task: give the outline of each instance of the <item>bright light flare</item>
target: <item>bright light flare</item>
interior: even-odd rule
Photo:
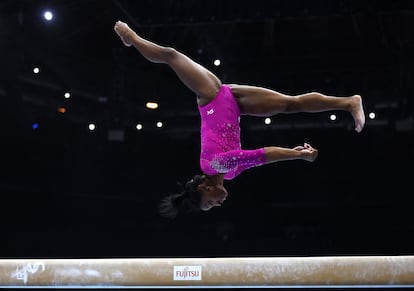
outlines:
[[[154,102],[148,102],[147,101],[146,106],[148,109],[153,109],[153,110],[158,108],[159,107],[158,103]]]
[[[50,11],[45,11],[43,15],[43,16],[45,20],[50,21],[53,19],[53,13]]]

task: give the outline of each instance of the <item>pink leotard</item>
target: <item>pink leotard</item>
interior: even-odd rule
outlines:
[[[242,150],[240,140],[240,110],[233,94],[229,86],[223,84],[215,98],[207,104],[202,106],[198,106],[201,117],[201,142],[200,165],[202,171],[208,175],[214,175],[220,173],[225,173],[224,179],[229,180],[233,179],[243,171],[252,167],[263,165],[265,162],[265,152],[264,148],[252,150]]]

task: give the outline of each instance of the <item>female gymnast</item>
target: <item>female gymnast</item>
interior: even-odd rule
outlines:
[[[186,212],[198,210],[209,210],[216,206],[221,206],[228,194],[223,185],[224,181],[233,179],[243,171],[250,168],[279,161],[299,159],[314,162],[319,152],[309,144],[288,148],[272,146],[251,150],[242,150],[240,143],[240,115],[271,116],[280,113],[309,112],[319,112],[331,110],[346,110],[353,116],[356,131],[360,133],[364,126],[365,119],[361,96],[359,95],[344,97],[329,96],[314,92],[293,96],[286,95],[264,88],[244,85],[230,84],[224,84],[211,72],[185,55],[173,48],[160,46],[141,37],[125,23],[118,21],[113,28],[125,46],[133,46],[150,62],[167,64],[187,87],[196,94],[198,107],[201,117],[201,142],[200,165],[203,175],[195,175],[185,184],[181,193],[168,196],[162,200],[159,206],[160,213],[165,217],[174,218],[180,212]]]

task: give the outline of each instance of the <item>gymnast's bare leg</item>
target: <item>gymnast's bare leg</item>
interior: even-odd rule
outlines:
[[[269,89],[258,87],[242,85],[231,85],[231,89],[237,100],[242,114],[261,116],[268,116],[280,113],[309,112],[317,112],[333,110],[344,110],[350,112],[354,119],[355,125],[355,129],[358,133],[363,129],[365,122],[364,112],[361,97],[357,95],[346,97],[329,96],[314,92],[295,96],[285,95]],[[174,70],[183,83],[199,97],[199,104],[203,105],[214,99],[221,86],[221,81],[212,73],[183,54],[172,48],[160,46],[142,38],[139,36],[123,22],[118,21],[115,25],[114,29],[126,46],[133,46],[148,60],[155,63],[166,63]]]
[[[260,87],[241,85],[231,85],[232,91],[237,98],[242,114],[258,116],[269,116],[281,113],[310,112],[317,112],[333,110],[344,110],[350,112],[355,121],[355,131],[360,132],[363,128],[365,123],[365,119],[361,96],[357,95],[346,97],[342,97],[330,96],[315,92],[292,96],[279,93],[278,92]]]
[[[215,75],[205,68],[171,47],[164,47],[144,39],[139,36],[123,22],[117,21],[115,25],[114,29],[126,46],[133,46],[148,60],[155,63],[164,63],[168,65],[172,68],[183,83],[198,96],[200,105],[204,105],[214,99],[221,87],[221,82]]]

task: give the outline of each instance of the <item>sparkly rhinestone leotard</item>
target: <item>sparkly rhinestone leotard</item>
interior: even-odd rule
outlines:
[[[240,140],[240,110],[233,94],[229,86],[223,84],[217,95],[212,101],[205,105],[198,107],[201,117],[201,142],[200,165],[203,172],[208,175],[214,175],[220,173],[225,174],[224,179],[229,180],[233,179],[243,171],[252,167],[263,165],[265,162],[265,152],[264,148],[252,150],[242,150]]]

